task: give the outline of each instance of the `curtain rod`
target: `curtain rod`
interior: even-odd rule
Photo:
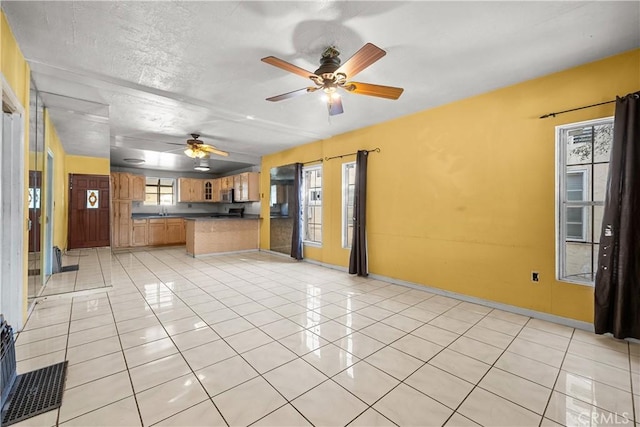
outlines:
[[[324,160],[327,161],[338,158],[346,157],[347,156],[355,155],[358,153],[347,153],[349,154],[345,154],[331,157],[325,157]],[[376,148],[371,150],[365,150],[368,152],[375,152],[379,153],[381,151],[380,148]]]
[[[312,163],[321,162],[324,160],[322,158],[318,158],[320,159],[317,159],[301,163],[304,165]]]
[[[538,118],[542,119],[550,117],[554,117],[557,115],[569,112],[571,112],[588,108],[590,108],[615,102],[617,100],[614,100],[616,99],[608,101],[599,103],[571,109],[558,112],[549,113],[541,116]]]

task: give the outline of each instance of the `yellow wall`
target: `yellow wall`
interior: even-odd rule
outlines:
[[[382,151],[369,156],[367,211],[370,273],[376,274],[569,318],[592,322],[594,288],[555,281],[555,126],[614,115],[613,104],[560,115],[554,118],[538,119],[543,114],[606,101],[640,89],[640,49],[626,53],[380,124],[264,157],[262,165],[261,188],[269,189],[269,171],[272,167],[379,147]],[[341,163],[355,160],[351,157],[323,162],[323,248],[305,248],[306,258],[347,267],[349,251],[341,248]],[[262,206],[261,247],[269,249],[269,205],[265,202]],[[531,283],[531,270],[540,271],[540,283]]]
[[[24,57],[18,46],[6,19],[4,12],[0,12],[0,71],[16,96],[24,109],[23,121],[24,137],[24,180],[25,184],[24,213],[28,212],[28,169],[29,159],[28,152],[29,130],[29,101],[30,79],[30,69],[24,58]],[[23,241],[25,245],[23,260],[23,293],[24,297],[23,310],[26,316],[27,304],[27,288],[28,250],[27,246],[28,238],[28,227],[26,219],[22,225],[23,229]]]
[[[45,140],[45,153],[51,152],[53,156],[53,245],[58,247],[63,250],[67,248],[67,222],[68,214],[67,204],[68,192],[66,183],[65,166],[65,160],[66,154],[50,117],[48,110],[45,108],[44,112]],[[46,195],[46,187],[51,184],[46,181],[48,164],[46,159],[43,175],[45,177],[44,190]],[[47,207],[50,202],[45,196],[43,199],[43,212],[47,212]],[[46,243],[45,232],[46,227],[43,227],[42,237],[42,241]]]

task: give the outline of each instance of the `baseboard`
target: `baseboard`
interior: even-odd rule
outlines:
[[[375,274],[368,274],[370,278],[435,294],[449,297],[463,301],[501,310],[558,324],[590,332],[594,332],[594,326],[590,323],[560,316],[493,301],[458,293],[398,279]],[[325,263],[314,260],[304,259],[303,261],[313,264],[347,273],[349,268]]]

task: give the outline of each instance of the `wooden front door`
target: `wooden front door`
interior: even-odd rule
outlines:
[[[29,172],[29,191],[28,195],[29,201],[29,219],[30,223],[28,252],[40,252],[40,242],[41,228],[40,224],[41,212],[41,203],[42,175],[41,171],[31,170]]]
[[[68,237],[68,249],[110,246],[110,177],[101,175],[69,174],[69,214]]]

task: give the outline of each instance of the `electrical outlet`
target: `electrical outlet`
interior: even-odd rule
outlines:
[[[535,271],[532,271],[531,274],[531,281],[534,282],[539,282],[539,273]]]

